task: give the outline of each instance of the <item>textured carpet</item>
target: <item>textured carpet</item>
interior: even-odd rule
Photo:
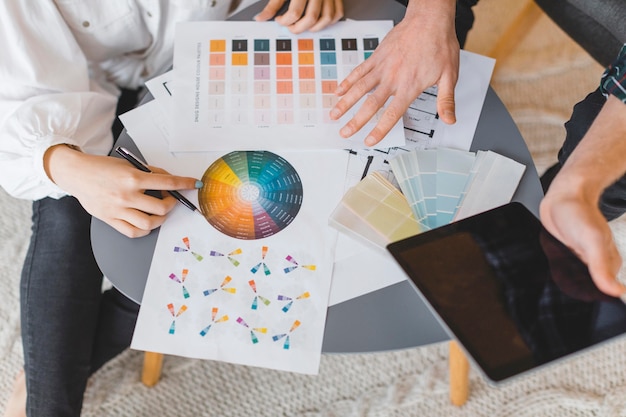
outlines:
[[[448,398],[447,343],[394,352],[347,355],[323,355],[319,376],[305,376],[213,362],[167,357],[164,362],[163,378],[155,388],[146,388],[139,381],[143,354],[128,350],[106,365],[91,379],[85,399],[83,416],[271,416],[332,417],[370,416],[626,416],[626,340],[622,339],[497,387],[489,386],[475,370],[470,370],[471,389],[469,403],[459,408],[450,405]],[[492,84],[510,111],[527,141],[540,172],[552,163],[564,134],[562,124],[568,117],[572,105],[597,85],[601,68],[544,17],[515,48],[507,59],[499,62]],[[30,203],[11,199],[0,190],[0,290],[2,302],[0,308],[0,403],[5,403],[14,378],[22,363],[18,310],[18,280],[29,233]],[[467,48],[485,54],[513,15],[516,7],[515,0],[482,0],[476,24],[478,28],[470,37]],[[621,247],[626,248],[626,223],[622,218],[613,224],[614,234]]]

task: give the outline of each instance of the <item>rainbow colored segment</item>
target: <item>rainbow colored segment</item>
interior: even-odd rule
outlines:
[[[267,328],[263,327],[253,327],[251,328],[245,321],[242,317],[238,317],[236,321],[237,321],[237,323],[249,329],[250,331],[250,335],[252,343],[255,344],[259,342],[259,340],[257,336],[257,333],[267,334]]]
[[[230,252],[226,255],[220,252],[216,251],[210,251],[210,252],[209,256],[214,257],[221,257],[226,256],[229,261],[236,267],[240,265],[240,262],[236,259],[233,257],[242,253],[242,249],[238,248],[233,251]]]
[[[276,39],[276,82],[277,118],[278,124],[291,124],[294,122],[293,113],[294,76],[293,70],[292,49],[292,39]]]
[[[335,39],[320,39],[319,43],[320,51],[320,72],[322,99],[322,107],[326,110],[324,113],[325,121],[330,121],[328,114],[330,110],[336,103],[338,99],[337,95],[335,94],[338,84],[338,78],[336,42]]]
[[[254,280],[249,280],[248,283],[250,287],[253,291],[255,295],[254,296],[251,306],[252,311],[253,310],[257,310],[258,308],[259,301],[263,304],[267,306],[269,306],[271,302],[270,300],[258,294],[256,283]]]
[[[200,209],[210,224],[219,231],[231,237],[246,240],[259,239],[271,236],[286,228],[295,218],[301,207],[303,199],[303,189],[301,180],[296,170],[283,158],[269,151],[235,151],[224,156],[213,163],[205,172],[202,179],[204,185],[198,192]]]
[[[188,252],[198,261],[202,261],[203,257],[203,256],[191,250],[191,248],[190,241],[188,237],[184,237],[182,238],[183,244],[186,246],[182,247],[174,246],[174,252]]]
[[[300,320],[295,320],[290,329],[287,333],[280,334],[272,336],[272,340],[274,341],[278,341],[284,338],[285,340],[283,345],[283,349],[287,350],[290,349],[290,336],[292,332],[298,328],[301,324]]]
[[[293,271],[299,267],[314,271],[316,270],[316,265],[311,264],[309,265],[301,265],[290,255],[288,255],[285,259],[293,265],[289,266],[283,269],[285,274],[289,273]]]
[[[181,278],[179,278],[176,274],[172,273],[169,276],[170,279],[180,284],[181,284],[183,296],[184,298],[188,298],[191,296],[190,295],[184,284],[185,281],[189,271],[188,269],[183,269],[181,274]]]
[[[227,53],[225,40],[211,40],[209,46],[209,84],[208,82],[209,98],[208,104],[211,111],[213,123],[224,123],[225,103],[226,77],[226,61]]]
[[[206,335],[214,324],[228,321],[229,319],[228,315],[223,315],[222,317],[218,318],[217,319],[217,314],[219,309],[217,307],[213,307],[212,310],[212,314],[211,323],[201,330],[199,333],[202,337],[206,336]]]
[[[280,301],[287,301],[287,304],[284,305],[281,310],[286,313],[288,312],[293,305],[294,301],[306,299],[310,297],[310,292],[306,291],[294,299],[288,296],[282,295],[278,295],[277,299]]]
[[[254,42],[254,96],[255,118],[255,123],[261,125],[265,125],[271,122],[271,107],[272,97],[270,59],[270,39],[255,39]]]
[[[168,309],[173,318],[168,333],[173,335],[174,333],[175,335],[176,322],[176,318],[178,317],[187,310],[187,306],[183,304],[179,309],[177,313],[175,310],[174,305],[173,303],[169,303],[167,306]]]
[[[267,246],[263,246],[262,249],[262,261],[258,263],[258,264],[251,268],[251,273],[255,274],[262,268],[263,268],[264,274],[267,276],[271,274],[271,272],[269,268],[265,262],[264,261],[267,254],[268,248]]]
[[[227,285],[231,282],[232,278],[233,277],[227,276],[226,276],[220,285],[219,288],[213,288],[202,291],[205,296],[208,296],[219,290],[221,290],[227,293],[232,294],[236,294],[237,290],[235,287],[228,287]]]

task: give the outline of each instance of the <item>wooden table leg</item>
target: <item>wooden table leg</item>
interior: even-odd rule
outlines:
[[[469,394],[469,364],[468,360],[456,341],[451,341],[449,344],[449,377],[450,399],[452,403],[457,406],[461,406],[467,401]]]
[[[159,380],[161,373],[163,358],[164,355],[160,353],[150,352],[146,351],[144,355],[144,360],[141,380],[143,384],[149,387],[153,387]]]
[[[509,55],[512,51],[531,30],[543,14],[542,9],[536,4],[534,0],[524,0],[524,4],[518,14],[499,39],[495,45],[486,55],[496,59],[496,68],[498,63]]]

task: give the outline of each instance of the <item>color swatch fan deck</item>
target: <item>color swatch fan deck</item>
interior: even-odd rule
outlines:
[[[416,150],[399,155],[390,161],[393,173],[397,180],[403,193],[407,199],[418,222],[426,230],[445,225],[455,220],[482,212],[510,202],[525,170],[525,166],[511,159],[492,151],[484,151],[472,152],[446,148]]]
[[[402,239],[505,204],[510,202],[525,170],[525,165],[491,151],[471,152],[445,148],[407,151],[390,160],[393,175],[399,184],[402,193],[388,180],[378,172],[371,172],[346,193],[329,218],[330,225],[347,235],[379,249],[384,250],[388,244]]]

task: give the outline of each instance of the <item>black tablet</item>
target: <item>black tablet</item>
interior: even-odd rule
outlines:
[[[566,247],[548,233],[537,218],[519,203],[511,203],[490,211],[390,244],[388,249],[450,335],[460,343],[474,362],[491,381],[498,382],[585,349],[626,332],[626,306],[620,299],[607,296],[596,288],[585,265]]]

